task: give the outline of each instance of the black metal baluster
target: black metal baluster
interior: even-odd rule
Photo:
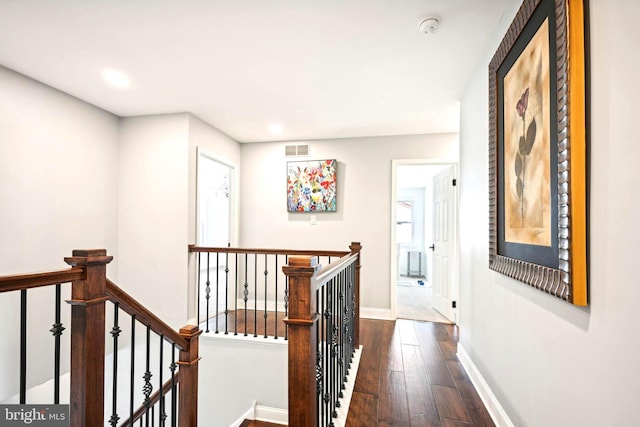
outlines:
[[[344,296],[342,289],[343,277],[344,269],[336,276],[337,288],[337,293],[338,299],[336,305],[337,334],[338,335],[337,344],[337,380],[338,388],[337,386],[336,406],[338,407],[342,406],[339,399],[343,396],[344,378],[343,363],[343,347],[342,343],[343,335],[343,318],[342,303]]]
[[[210,254],[211,253],[207,252],[207,259],[206,286],[205,290],[206,308],[206,328],[205,332],[208,333],[210,332],[209,327],[209,321],[210,313],[209,311],[210,299]]]
[[[215,299],[216,303],[215,310],[215,333],[218,334],[219,332],[219,252],[216,252],[216,275],[215,273],[216,279],[216,291],[215,295],[216,295]]]
[[[164,336],[160,335],[159,341],[160,345],[159,352],[159,362],[158,366],[159,376],[159,391],[160,395],[159,404],[159,425],[164,427],[165,421],[167,416],[165,410],[165,398],[163,388],[163,362]]]
[[[257,294],[257,277],[258,261],[258,257],[257,259],[258,253],[254,254],[254,317],[254,337],[257,337],[257,305],[258,301]]]
[[[275,289],[274,300],[275,310],[274,339],[278,339],[278,275],[279,277],[278,270],[278,256],[279,255],[275,254]]]
[[[244,287],[243,297],[244,303],[244,336],[247,336],[247,317],[248,293],[249,295],[248,286],[248,253],[245,253],[244,280],[245,278]]]
[[[197,263],[197,325],[200,325],[201,321],[200,315],[201,293],[201,262],[202,252],[198,252]]]
[[[55,287],[55,320],[52,329],[50,329],[54,337],[54,404],[59,404],[60,392],[60,342],[62,333],[65,329],[61,322],[61,285],[57,284]]]
[[[320,289],[321,311],[321,316],[320,316],[322,336],[322,343],[321,347],[322,355],[321,359],[323,375],[324,376],[321,393],[321,400],[320,404],[321,410],[321,425],[324,426],[327,424],[326,419],[327,410],[326,412],[326,390],[328,379],[328,366],[327,339],[327,322],[326,297],[326,285]]]
[[[235,253],[235,281],[234,304],[234,319],[235,317],[234,324],[234,335],[238,335],[238,309],[237,305],[238,301],[237,295],[238,297],[238,253]]]
[[[337,418],[337,413],[336,409],[337,405],[337,398],[339,383],[337,358],[338,348],[338,332],[337,311],[338,298],[337,291],[337,282],[335,277],[329,281],[330,287],[330,291],[332,295],[332,303],[331,307],[332,313],[331,317],[332,321],[331,352],[332,378],[331,401],[332,418]]]
[[[177,419],[176,417],[177,411],[177,389],[176,384],[175,373],[177,366],[175,359],[176,347],[175,343],[172,343],[172,362],[170,366],[171,376],[171,426],[176,427],[177,423]]]
[[[117,387],[118,355],[118,339],[122,329],[119,326],[119,302],[114,302],[114,324],[110,332],[113,338],[113,358],[112,387],[112,414],[108,422],[114,427],[116,426],[120,418],[117,413]]]
[[[322,320],[315,322],[316,334],[316,394],[317,408],[318,408],[316,416],[318,426],[322,425],[321,409],[322,385],[324,380],[323,376],[322,361],[321,338],[321,325]],[[322,313],[320,309],[321,299],[319,290],[316,290],[316,301],[315,314]]]
[[[268,338],[267,331],[267,320],[268,316],[267,305],[267,289],[268,275],[268,271],[267,254],[264,254],[264,264],[265,268],[264,273],[264,315],[263,313],[264,321],[264,338]]]
[[[326,365],[325,370],[328,381],[325,387],[325,394],[324,398],[326,414],[327,425],[331,426],[333,424],[331,418],[331,400],[332,402],[331,393],[333,380],[331,348],[332,340],[332,315],[331,310],[332,304],[331,285],[329,281],[325,286],[325,295],[326,301],[325,316],[326,320],[325,325],[325,355]]]
[[[349,336],[349,341],[352,346],[354,352],[355,350],[354,334],[355,332],[355,322],[360,321],[356,317],[355,285],[355,264],[352,263],[350,273],[350,285],[349,283],[350,291],[350,312],[351,332]],[[350,365],[353,358],[353,351],[350,360]]]
[[[145,413],[146,417],[146,427],[150,426],[149,425],[149,412],[151,404],[150,396],[153,388],[151,382],[152,375],[150,371],[150,334],[151,330],[149,326],[146,327],[146,357],[145,364],[146,370],[143,376],[144,381],[144,385],[142,389],[145,398],[144,399],[143,403],[146,409]]]
[[[229,310],[229,305],[228,307],[229,298],[228,294],[229,288],[229,255],[228,251],[225,255],[225,335],[227,335],[229,331],[228,330],[228,326],[229,318],[228,320]]]
[[[20,333],[20,379],[19,377],[20,385],[20,404],[26,404],[26,392],[27,358],[27,290],[21,290],[21,300]]]
[[[131,341],[130,374],[130,410],[129,419],[133,421],[134,409],[134,393],[135,371],[135,326],[136,316],[132,314],[131,319]]]
[[[288,312],[289,290],[289,278],[287,275],[285,278],[284,303],[284,307],[285,312],[284,314],[286,318],[288,316]],[[285,341],[288,340],[288,325],[285,324],[285,335],[284,337]],[[285,255],[285,265],[289,264],[288,263],[288,255]]]

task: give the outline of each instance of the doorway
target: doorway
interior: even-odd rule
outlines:
[[[197,246],[224,248],[230,246],[233,241],[234,195],[234,167],[198,149],[197,168]],[[226,267],[226,258],[210,257],[208,253],[201,261],[199,275],[200,279],[197,292],[203,295],[211,293],[215,296],[211,301],[217,301],[217,305],[208,306],[208,298],[199,298],[200,304],[197,310],[199,321],[207,320],[202,318],[205,312],[210,317],[223,312],[226,306],[227,294],[225,288],[216,286],[224,277]]]
[[[393,160],[392,165],[392,210],[391,287],[392,317],[416,320],[455,323],[456,310],[442,309],[442,293],[450,299],[449,305],[457,299],[456,271],[457,267],[457,250],[455,228],[457,221],[455,197],[451,197],[452,218],[444,223],[447,228],[451,227],[451,248],[447,248],[450,257],[446,271],[442,272],[441,253],[441,243],[443,222],[441,203],[434,201],[434,197],[441,197],[440,190],[434,187],[434,182],[439,184],[442,176],[455,176],[457,165],[450,163],[436,163],[426,160]],[[449,195],[455,195],[455,191],[451,191]],[[434,305],[438,306],[439,310],[434,309]],[[434,259],[434,253],[439,255]]]

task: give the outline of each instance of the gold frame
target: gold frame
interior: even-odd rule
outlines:
[[[576,305],[588,306],[587,169],[586,91],[585,8],[584,0],[525,0],[500,45],[489,66],[489,111],[490,119],[489,158],[490,228],[489,267],[494,270]],[[554,131],[550,156],[552,162],[557,149],[558,162],[554,165],[553,176],[557,167],[557,181],[552,180],[551,191],[557,204],[552,212],[555,225],[552,230],[554,242],[549,249],[555,257],[550,265],[538,263],[531,255],[541,248],[515,244],[507,247],[504,241],[504,187],[504,172],[500,169],[504,139],[504,128],[503,84],[500,80],[502,71],[501,67],[508,56],[515,55],[511,48],[528,43],[523,32],[531,33],[527,26],[534,16],[541,16],[544,12],[550,18],[553,28],[550,33],[555,35],[550,53],[550,66],[555,74],[555,92],[551,102],[551,118]]]

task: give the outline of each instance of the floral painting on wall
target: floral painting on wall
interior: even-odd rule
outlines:
[[[336,177],[337,167],[337,163],[335,159],[328,160],[296,161],[287,163],[287,206],[289,212],[336,212],[336,195],[337,181]]]

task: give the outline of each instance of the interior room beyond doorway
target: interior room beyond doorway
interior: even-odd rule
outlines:
[[[396,166],[395,183],[395,247],[396,251],[395,306],[395,314],[397,318],[426,321],[452,323],[449,319],[433,308],[433,264],[431,247],[435,240],[433,235],[433,188],[434,176],[452,165],[430,164],[400,164]]]

